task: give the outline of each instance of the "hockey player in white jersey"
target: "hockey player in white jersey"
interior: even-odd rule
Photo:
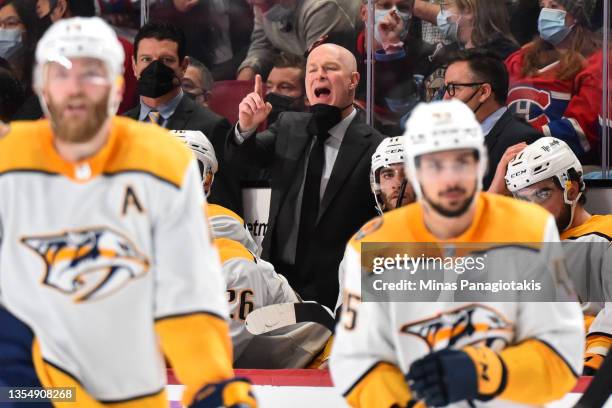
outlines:
[[[567,242],[565,246],[570,274],[575,282],[574,285],[580,297],[585,300],[584,308],[588,327],[583,374],[592,376],[598,369],[609,352],[612,345],[612,246],[612,215],[591,215],[584,207],[586,197],[582,166],[577,157],[564,141],[551,137],[543,137],[519,152],[514,159],[509,162],[505,175],[508,190],[517,198],[539,204],[554,215],[563,240]]]
[[[213,230],[216,238],[225,238],[239,242],[243,245],[250,251],[256,254],[259,254],[260,249],[246,227],[242,218],[237,214],[229,209],[216,204],[207,203],[207,216]],[[193,152],[196,158],[200,172],[203,188],[207,198],[210,194],[215,175],[219,167],[214,148],[206,136],[201,131],[185,130],[171,130],[170,132],[184,142]]]
[[[406,125],[405,144],[407,174],[417,195],[417,202],[389,212],[365,225],[348,244],[343,313],[337,328],[330,366],[334,384],[350,405],[356,407],[386,407],[439,406],[509,406],[540,405],[562,397],[574,387],[581,365],[584,331],[579,304],[570,302],[428,302],[362,302],[362,287],[362,263],[361,256],[362,244],[391,242],[442,243],[446,246],[467,243],[501,243],[490,247],[503,255],[506,242],[522,248],[521,243],[542,243],[539,257],[559,256],[555,250],[559,237],[552,216],[537,206],[481,192],[481,181],[487,167],[483,133],[470,109],[457,100],[418,105]],[[506,259],[504,273],[514,274],[521,266],[519,257]],[[543,266],[542,274],[550,272],[548,266]],[[530,251],[525,244],[523,251]]]
[[[123,88],[123,50],[112,28],[99,18],[74,18],[59,21],[50,27],[37,45],[34,85],[47,119],[33,122],[12,122],[8,134],[0,140],[0,219],[1,230],[0,261],[0,385],[8,386],[74,387],[76,407],[168,407],[164,356],[171,364],[178,379],[184,384],[183,405],[193,408],[257,406],[247,381],[233,377],[231,345],[226,317],[228,312],[219,262],[202,209],[205,200],[200,187],[197,166],[192,154],[166,131],[158,127],[115,116]]]
[[[230,329],[234,353],[234,367],[239,368],[305,368],[311,363],[316,364],[317,358],[324,349],[330,334],[328,330],[315,323],[303,323],[256,336],[248,331],[245,321],[250,313],[266,306],[302,302],[283,276],[276,273],[273,266],[256,255],[257,246],[239,216],[230,210],[215,204],[207,204],[207,215],[211,225],[215,244],[219,252],[229,305]],[[218,169],[218,163],[213,146],[202,132],[181,130],[170,132],[185,142],[194,153],[198,161],[205,193],[209,194],[214,178],[214,174]]]
[[[415,201],[415,195],[411,185],[408,181],[405,175],[404,164],[405,160],[404,153],[404,136],[386,138],[380,143],[372,157],[371,163],[370,180],[371,189],[375,197],[378,213],[382,215],[386,212],[411,203]],[[343,287],[345,272],[345,259],[344,257],[339,266],[339,295],[335,309],[336,314],[340,313],[342,302]]]

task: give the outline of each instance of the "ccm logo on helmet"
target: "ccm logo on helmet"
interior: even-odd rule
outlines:
[[[520,176],[528,172],[526,171],[528,170],[524,169],[520,171],[510,175],[510,178],[512,178]]]

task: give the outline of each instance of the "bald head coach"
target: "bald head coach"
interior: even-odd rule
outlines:
[[[369,174],[371,157],[383,136],[365,123],[353,104],[359,77],[354,56],[346,49],[334,44],[323,44],[313,49],[307,58],[305,84],[306,94],[311,106],[310,113],[294,112],[283,112],[274,124],[264,132],[255,134],[255,130],[267,117],[273,107],[264,101],[262,79],[257,75],[254,91],[246,96],[239,105],[239,121],[227,138],[226,159],[234,163],[247,163],[263,168],[270,167],[272,193],[267,233],[264,239],[262,257],[275,265],[277,272],[282,273],[303,299],[317,301],[333,308],[337,299],[338,283],[338,268],[347,242],[363,223],[376,215],[374,199],[369,186]]]

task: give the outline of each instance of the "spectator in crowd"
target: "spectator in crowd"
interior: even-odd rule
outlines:
[[[214,80],[227,80],[234,79],[239,66],[247,54],[253,29],[253,12],[247,0],[209,0],[205,1],[185,0],[162,0],[151,5],[150,14],[150,21],[165,21],[174,23],[182,28],[186,36],[186,52],[200,61],[212,72]]]
[[[444,99],[455,98],[465,103],[474,113],[482,128],[489,158],[488,169],[483,182],[484,189],[488,189],[494,176],[496,167],[507,148],[520,142],[531,143],[542,135],[524,122],[515,118],[505,105],[508,92],[508,74],[503,62],[494,55],[485,51],[471,49],[457,52],[448,65],[445,75],[445,90]]]
[[[327,35],[329,42],[344,45],[351,47],[359,25],[359,2],[352,0],[305,0],[301,1],[293,0],[288,1],[270,0],[249,0],[254,7],[254,25],[250,48],[246,58],[239,67],[237,80],[252,80],[257,72],[264,75],[271,69],[272,62],[277,54],[281,51],[296,54],[303,54],[312,47],[316,41]]]
[[[137,80],[137,87],[140,98],[139,104],[124,114],[138,120],[157,124],[168,129],[191,130],[198,130],[207,135],[222,157],[225,136],[230,127],[228,121],[206,108],[199,105],[184,93],[181,88],[181,81],[188,64],[188,59],[185,53],[185,35],[179,28],[171,23],[150,22],[142,26],[135,39],[132,62]],[[232,177],[231,172],[226,169],[217,175],[219,181],[211,193],[210,201],[227,207],[238,213],[242,213],[241,198],[237,178]]]
[[[271,126],[282,112],[290,111],[301,112],[305,111],[307,102],[304,83],[305,79],[305,62],[303,58],[292,54],[280,53],[275,59],[273,63],[273,67],[266,80],[266,95],[265,100],[272,105],[272,110],[267,119],[267,126]]]
[[[36,8],[37,14],[41,20],[42,27],[45,29],[53,23],[61,19],[73,17],[91,17],[95,16],[95,7],[94,0],[38,0]],[[123,76],[125,83],[122,100],[118,112],[120,114],[126,111],[133,106],[137,102],[136,83],[132,65],[130,61],[133,50],[132,44],[126,38],[119,36],[118,38],[124,50],[125,55]]]
[[[346,242],[362,222],[375,216],[375,203],[369,186],[370,158],[383,138],[377,131],[356,119],[357,111],[352,105],[359,80],[355,58],[347,49],[334,44],[324,44],[315,48],[308,56],[305,85],[311,113],[285,112],[267,131],[253,135],[259,125],[264,122],[273,107],[264,101],[262,79],[256,75],[254,92],[245,97],[239,107],[239,122],[228,135],[226,160],[253,164],[263,168],[271,165],[272,192],[267,233],[264,239],[262,258],[270,260],[304,299],[312,299],[332,308],[336,302],[338,287],[337,272]]]
[[[42,111],[32,88],[32,70],[36,45],[42,33],[38,17],[35,12],[36,6],[36,0],[0,0],[0,49],[0,56],[9,62],[13,72],[24,88],[26,99],[17,112],[13,115],[13,119],[39,119],[42,115]]]
[[[209,69],[205,65],[195,58],[191,56],[187,58],[189,62],[181,83],[182,88],[185,93],[193,98],[196,102],[205,107],[208,107],[208,102],[211,98],[214,81],[213,77]]]
[[[0,122],[9,122],[19,107],[21,106],[25,99],[24,90],[21,84],[12,71],[8,62],[0,57],[0,88],[3,92],[0,92]]]
[[[439,5],[429,3],[423,0],[415,0],[414,9],[414,15],[426,21],[436,24],[450,44],[443,46],[439,45],[430,59],[432,60],[425,78],[425,84],[428,91],[427,99],[439,99],[442,95],[437,93],[443,84],[444,68],[447,64],[449,56],[455,51],[462,48],[477,48],[489,51],[504,59],[519,48],[518,44],[510,32],[508,9],[505,3],[501,1],[479,0],[456,0],[452,2],[446,2]]]
[[[522,117],[530,124],[544,134],[558,138],[567,142],[584,164],[596,163],[599,158],[598,151],[597,118],[600,111],[602,86],[602,49],[598,36],[586,27],[595,7],[595,0],[541,0],[541,9],[538,26],[540,37],[527,45],[509,57],[506,62],[510,77],[510,89],[508,99],[508,105],[511,110]]]
[[[373,2],[375,7],[374,26],[374,38],[373,47],[375,51],[374,57],[376,65],[374,72],[374,93],[375,127],[385,134],[393,135],[402,134],[399,124],[400,118],[411,110],[424,96],[422,85],[422,80],[432,62],[427,58],[434,52],[434,47],[411,34],[411,9],[404,9],[401,0],[378,0]],[[358,66],[361,77],[365,79],[367,62],[366,32],[364,28],[357,38],[356,53],[358,60]],[[357,93],[357,98],[361,101],[365,101],[368,87],[367,81],[361,81]],[[367,0],[362,0],[361,17],[364,25],[368,20]]]

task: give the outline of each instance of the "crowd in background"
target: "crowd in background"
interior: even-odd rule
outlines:
[[[273,161],[261,164],[253,160],[228,160],[235,147],[229,134],[268,129],[274,134],[285,125],[273,125],[293,112],[312,112],[312,101],[331,95],[330,89],[309,91],[308,78],[317,67],[305,62],[314,49],[324,43],[340,45],[355,57],[357,76],[350,81],[347,105],[356,108],[341,112],[365,123],[366,94],[372,84],[375,138],[401,135],[413,109],[419,102],[455,98],[465,103],[475,114],[485,133],[491,164],[484,182],[485,190],[492,183],[496,165],[508,147],[522,142],[531,143],[543,135],[565,140],[584,165],[601,165],[603,48],[601,0],[373,0],[373,79],[367,82],[367,40],[368,2],[364,0],[155,0],[144,4],[131,0],[0,0],[0,120],[7,121],[42,118],[43,110],[33,90],[32,71],[36,44],[51,23],[72,16],[101,16],[114,26],[125,52],[124,94],[119,113],[141,121],[152,121],[169,129],[200,130],[211,140],[221,165],[209,200],[243,214],[241,187],[245,182],[261,182],[275,185],[279,171]],[[283,186],[283,199],[276,206],[273,192],[271,214],[294,222],[268,228],[270,235],[263,251],[287,275],[301,277],[289,280],[309,296],[331,305],[337,292],[332,289],[324,296],[302,279],[313,271],[295,270],[296,258],[311,256],[314,252],[301,253],[300,236],[290,237],[300,224],[300,209],[284,210],[285,192],[291,196],[291,186]],[[256,92],[269,109],[262,121],[255,121],[257,129],[241,129],[240,103],[262,76],[262,89]],[[317,253],[337,247],[329,263],[337,266],[345,242],[360,224],[375,214],[371,198],[362,204],[369,208],[344,229],[346,233]],[[340,146],[331,146],[327,156],[348,162]],[[295,202],[306,193],[308,175],[293,193]],[[270,250],[285,241],[294,247],[289,249]],[[149,23],[142,28],[144,9]],[[353,64],[339,54],[348,69]],[[330,205],[321,194],[321,206]],[[371,144],[367,162],[376,145]]]

